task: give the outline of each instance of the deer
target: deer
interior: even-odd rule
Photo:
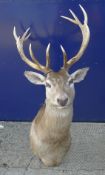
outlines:
[[[78,26],[82,34],[82,42],[79,50],[73,58],[68,59],[66,52],[62,45],[60,45],[61,50],[63,55],[63,65],[59,71],[53,71],[50,67],[50,42],[46,49],[46,66],[42,65],[36,58],[33,53],[31,44],[29,44],[29,51],[31,59],[27,57],[24,51],[23,46],[25,41],[30,37],[31,33],[29,33],[30,28],[27,29],[22,36],[23,37],[18,36],[16,31],[16,27],[14,25],[13,33],[16,43],[17,49],[19,53],[21,58],[27,65],[41,73],[30,71],[25,71],[24,74],[27,79],[32,83],[38,85],[44,85],[45,87],[46,97],[45,101],[35,117],[32,122],[30,130],[30,143],[34,154],[42,161],[45,166],[57,166],[61,164],[64,157],[67,153],[71,145],[71,133],[70,129],[73,116],[73,104],[75,96],[75,83],[81,82],[85,77],[89,71],[89,67],[81,68],[70,74],[69,69],[78,61],[79,61],[87,47],[89,42],[90,36],[90,32],[88,24],[88,16],[84,8],[80,5],[79,5],[84,17],[84,21],[82,23],[71,9],[70,12],[73,18],[62,16],[61,17]]]

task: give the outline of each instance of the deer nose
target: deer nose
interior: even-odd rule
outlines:
[[[57,101],[60,106],[65,106],[67,104],[68,100],[68,98],[63,99],[59,99],[58,97]]]

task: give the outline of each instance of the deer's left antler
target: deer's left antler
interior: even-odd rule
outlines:
[[[76,55],[67,61],[67,56],[65,51],[63,47],[61,45],[61,51],[62,49],[64,59],[64,63],[63,68],[68,70],[71,66],[79,60],[83,54],[88,44],[90,37],[90,31],[88,25],[88,17],[86,12],[82,6],[80,5],[79,5],[82,11],[84,16],[84,20],[83,25],[72,10],[70,10],[70,12],[74,18],[75,19],[68,18],[70,17],[62,16],[61,17],[66,19],[71,22],[79,26],[81,30],[83,38],[83,39],[80,49]]]

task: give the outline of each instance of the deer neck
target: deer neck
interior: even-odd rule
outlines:
[[[61,130],[59,129],[65,128],[69,128],[70,124],[71,120],[72,122],[73,110],[73,106],[72,104],[69,106],[65,108],[59,108],[48,103],[48,102],[46,99],[46,104],[44,116],[45,120],[44,119],[46,127],[49,128],[49,127],[53,129],[56,129],[54,128]]]

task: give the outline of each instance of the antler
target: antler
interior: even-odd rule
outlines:
[[[32,59],[32,61],[28,59],[24,52],[23,47],[24,42],[28,39],[31,34],[30,32],[28,35],[28,33],[30,29],[30,28],[27,29],[25,33],[24,33],[22,37],[18,36],[17,35],[16,31],[16,27],[14,27],[13,32],[14,38],[15,38],[18,51],[23,61],[31,67],[46,74],[47,73],[51,71],[53,71],[49,68],[50,60],[49,52],[50,48],[50,42],[48,45],[46,51],[46,66],[41,65],[37,60],[34,55],[32,50],[31,43],[29,46],[29,52]]]
[[[66,69],[68,69],[75,63],[80,59],[84,52],[88,44],[90,37],[90,31],[88,25],[88,17],[86,12],[82,6],[80,5],[79,5],[82,11],[84,16],[84,20],[83,25],[72,10],[70,10],[70,12],[74,18],[75,19],[68,18],[70,17],[62,16],[60,17],[64,18],[77,25],[80,27],[82,33],[83,39],[80,49],[76,55],[69,60],[67,62],[67,56],[65,51],[63,47],[61,45],[61,47],[63,54],[64,60],[64,64],[63,68]]]

